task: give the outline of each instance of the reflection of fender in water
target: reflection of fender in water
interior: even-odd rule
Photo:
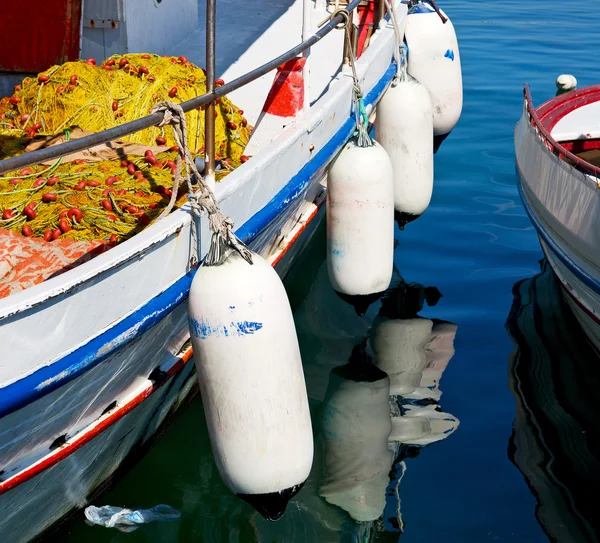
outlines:
[[[330,374],[329,384],[323,407],[323,418],[325,473],[324,479],[318,493],[329,502],[345,510],[356,521],[374,521],[382,515],[385,504],[385,490],[388,484],[388,475],[393,459],[388,443],[391,427],[389,401],[390,381],[386,374],[364,358],[361,346],[356,346],[348,364],[334,368]]]
[[[543,261],[541,274],[516,283],[513,288],[513,304],[505,326],[515,346],[509,360],[509,384],[516,400],[516,414],[508,449],[509,458],[521,472],[538,502],[535,513],[546,534],[554,541],[599,542],[600,524],[596,503],[590,499],[590,490],[600,487],[600,357],[591,346],[562,297],[560,288],[547,262]]]
[[[458,419],[440,410],[438,402],[440,395],[439,380],[454,352],[453,342],[457,327],[451,323],[419,317],[418,313],[426,302],[434,306],[442,296],[437,289],[403,283],[385,293],[378,316],[373,320],[368,339],[354,348],[348,363],[331,370],[327,391],[321,408],[324,449],[324,478],[318,492],[326,501],[343,509],[355,520],[368,523],[387,516],[376,525],[391,533],[401,531],[403,527],[400,511],[399,485],[406,468],[405,460],[420,448],[448,437],[459,425]]]

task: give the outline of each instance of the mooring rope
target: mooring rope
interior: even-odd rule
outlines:
[[[391,85],[395,87],[399,81],[404,81],[406,78],[406,50],[401,35],[397,20],[395,7],[393,1],[388,0],[384,0],[387,9],[390,14],[395,38],[394,59],[397,65],[397,72]]]
[[[199,218],[203,210],[208,213],[209,227],[212,233],[211,244],[203,264],[209,266],[220,265],[231,252],[226,249],[230,248],[238,252],[248,263],[252,265],[252,256],[250,251],[234,233],[232,220],[223,214],[212,191],[198,171],[188,147],[185,115],[180,105],[172,102],[160,102],[154,106],[151,113],[159,112],[165,115],[158,127],[171,126],[179,149],[174,176],[174,181],[171,198],[168,205],[159,216],[157,220],[162,219],[170,213],[177,199],[178,190],[183,176],[188,188],[188,200],[192,209],[192,213]],[[192,176],[196,182],[198,189],[193,189]],[[186,167],[183,175],[182,170],[183,161]],[[198,237],[196,232],[193,232],[194,238]],[[195,221],[192,221],[194,229]]]
[[[349,62],[351,67],[353,80],[353,98],[356,126],[355,134],[357,146],[362,147],[369,147],[375,145],[369,135],[368,130],[369,123],[364,102],[362,91],[356,68],[356,59],[350,37],[349,27],[350,17],[349,12],[343,9],[338,9],[331,14],[330,18],[332,19],[339,14],[343,16],[344,20],[337,28],[344,29],[346,46],[348,51]]]

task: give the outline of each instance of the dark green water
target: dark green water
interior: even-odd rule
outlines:
[[[538,104],[554,95],[554,79],[561,73],[574,73],[581,86],[597,83],[600,36],[596,29],[600,7],[592,2],[569,0],[484,2],[475,0],[449,1],[442,4],[454,22],[461,48],[464,82],[464,109],[460,123],[436,156],[436,183],[432,204],[423,217],[396,235],[396,278],[439,289],[443,298],[419,311],[420,316],[456,324],[455,353],[440,379],[439,411],[461,420],[457,431],[422,448],[401,445],[397,452],[383,515],[374,523],[357,523],[341,508],[327,503],[320,495],[325,457],[321,417],[332,368],[346,363],[354,347],[364,341],[380,306],[376,304],[361,319],[331,291],[326,277],[324,230],[316,236],[303,261],[285,281],[296,318],[315,430],[315,459],[310,479],[279,522],[270,524],[230,493],[221,481],[211,455],[201,402],[197,397],[154,448],[113,488],[93,503],[145,508],[164,502],[182,511],[180,521],[150,524],[128,534],[84,524],[83,515],[60,531],[55,540],[70,542],[307,542],[398,541],[414,543],[507,541],[521,543],[598,541],[594,528],[571,530],[572,524],[590,524],[590,507],[581,507],[580,489],[598,489],[597,451],[598,417],[592,384],[599,383],[597,355],[585,347],[571,348],[585,342],[573,322],[562,322],[564,310],[553,287],[539,295],[546,280],[526,283],[513,292],[514,284],[537,275],[542,252],[518,197],[514,167],[513,128],[522,110],[522,83],[529,81]],[[532,325],[530,334],[518,334],[515,319],[510,334],[521,339],[518,352],[505,326],[509,314],[525,316]],[[590,407],[580,428],[572,422],[582,417],[563,408],[567,399]],[[534,332],[548,318],[554,323],[547,334]],[[573,439],[574,431],[586,433],[584,442]],[[572,373],[558,373],[557,367],[573,368]],[[535,368],[534,376],[525,376],[527,367]],[[540,305],[538,297],[555,300]],[[544,420],[544,408],[553,413]]]

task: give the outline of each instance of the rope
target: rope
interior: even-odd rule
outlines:
[[[430,4],[440,18],[443,24],[445,24],[448,20],[448,18],[444,16],[434,0],[411,0],[410,3],[411,7],[421,2]]]
[[[393,27],[395,38],[396,47],[394,49],[394,59],[397,65],[397,72],[391,85],[395,87],[399,81],[404,81],[406,76],[406,60],[404,44],[400,34],[400,30],[398,25],[394,3],[389,0],[384,0],[385,2],[386,8],[391,15],[391,20]]]
[[[350,37],[348,21],[349,21],[348,12],[342,11],[346,20],[345,29],[345,39],[349,54],[349,62],[352,70],[353,82],[353,97],[356,125],[356,130],[355,132],[357,147],[372,147],[374,144],[368,133],[368,127],[369,123],[364,102],[363,95],[356,69],[356,61]],[[331,16],[335,16],[335,12]]]
[[[159,127],[171,125],[179,149],[174,176],[174,182],[170,202],[156,220],[162,219],[170,213],[176,201],[179,187],[183,176],[188,188],[188,200],[195,216],[200,217],[202,211],[208,212],[209,226],[212,233],[211,244],[203,264],[207,266],[220,265],[229,255],[232,249],[236,251],[251,265],[252,259],[251,253],[243,243],[233,232],[233,221],[222,213],[213,193],[198,171],[191,154],[188,145],[185,115],[180,105],[172,102],[160,102],[153,107],[151,113],[159,112],[164,115]],[[192,176],[199,186],[199,190],[194,191]],[[181,170],[185,161],[185,173]]]

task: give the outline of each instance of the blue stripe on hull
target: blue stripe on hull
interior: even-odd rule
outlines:
[[[18,381],[0,389],[0,419],[43,396],[55,390],[106,359],[133,341],[165,317],[187,298],[195,271],[191,271],[135,312],[114,326],[63,358],[38,370]],[[236,231],[237,235],[249,245],[290,203],[302,193],[316,173],[326,165],[353,133],[355,121],[350,117],[338,131],[316,155],[265,206]],[[384,91],[396,72],[396,65],[392,63],[381,79],[364,99],[367,104],[374,104]]]
[[[537,217],[533,208],[527,199],[521,181],[517,185],[523,206],[528,216],[539,236],[556,257],[559,260],[564,264],[566,268],[584,284],[600,295],[600,282],[589,274],[569,257],[569,256],[550,235]]]

